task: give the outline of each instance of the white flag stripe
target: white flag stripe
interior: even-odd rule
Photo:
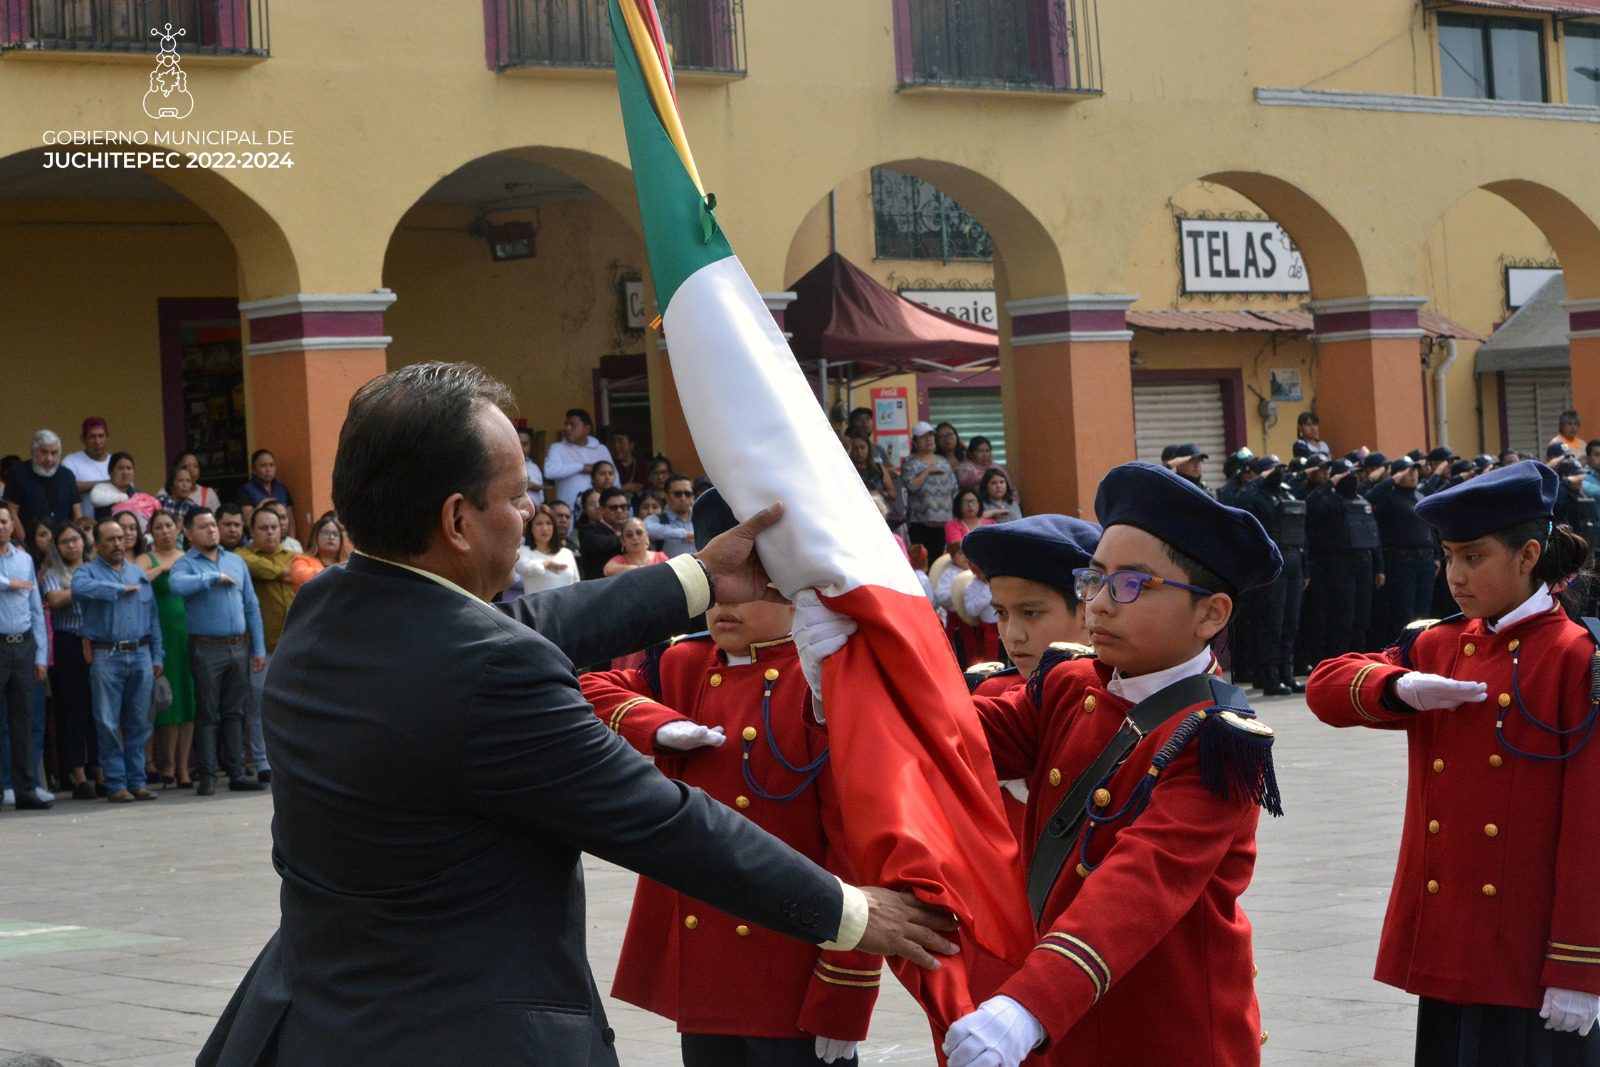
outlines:
[[[710,477],[741,520],[780,499],[787,507],[784,519],[760,539],[760,556],[775,585],[790,599],[801,589],[814,588],[834,597],[864,585],[882,586],[920,598],[922,591],[905,557],[848,458],[762,298],[736,257],[727,257],[697,271],[677,289],[663,317],[674,381],[700,456]]]

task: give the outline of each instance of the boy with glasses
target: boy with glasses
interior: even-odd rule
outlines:
[[[1089,564],[1072,571],[1098,659],[1046,652],[1029,683],[997,697],[975,697],[999,776],[1029,781],[1023,856],[1040,943],[998,993],[952,1027],[944,1045],[951,1067],[1019,1063],[1037,1049],[1045,1063],[1189,1063],[1201,1049],[1213,1064],[1256,1064],[1263,1036],[1254,992],[1250,924],[1237,904],[1252,875],[1259,809],[1280,813],[1270,756],[1271,730],[1256,720],[1242,692],[1222,681],[1209,643],[1227,626],[1237,593],[1269,583],[1282,567],[1279,552],[1252,514],[1223,505],[1167,468],[1131,462],[1110,471],[1099,488],[1094,509],[1106,526]]]

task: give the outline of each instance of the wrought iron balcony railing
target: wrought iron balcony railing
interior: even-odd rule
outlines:
[[[489,17],[489,60],[496,70],[525,67],[605,68],[614,64],[606,0],[497,0]],[[742,76],[746,70],[743,0],[657,0],[657,8],[675,72],[703,72]]]
[[[0,47],[64,51],[152,53],[162,50],[164,29],[169,23],[176,36],[176,49],[182,55],[192,54],[265,56],[270,54],[268,0],[0,0]]]
[[[902,88],[937,87],[1038,91],[1098,96],[1102,90],[1097,0],[894,0],[899,81]]]

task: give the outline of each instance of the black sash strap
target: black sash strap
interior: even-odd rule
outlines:
[[[1072,851],[1086,814],[1086,801],[1097,784],[1114,770],[1141,738],[1190,706],[1207,701],[1221,705],[1246,706],[1244,694],[1217,676],[1206,673],[1179,679],[1130,708],[1119,730],[1095,760],[1073,781],[1039,835],[1028,872],[1027,891],[1035,922],[1040,922],[1045,904]]]

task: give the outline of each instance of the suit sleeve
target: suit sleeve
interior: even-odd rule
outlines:
[[[655,744],[656,733],[662,726],[675,721],[691,721],[688,717],[652,698],[650,687],[642,671],[635,669],[588,673],[580,679],[583,695],[591,703],[598,719],[642,754],[653,755],[660,751]]]
[[[506,633],[480,672],[466,713],[461,770],[473,804],[488,818],[516,828],[536,839],[561,843],[625,867],[729,913],[815,945],[838,936],[844,895],[839,880],[736,812],[711,800],[704,792],[667,779],[598,720],[571,673],[569,664],[534,633]]]
[[[819,952],[801,1007],[797,1027],[805,1033],[842,1040],[861,1041],[867,1036],[869,1021],[880,989],[883,957],[855,951],[824,950]],[[838,793],[831,770],[824,770],[817,780],[818,798],[826,845],[825,862],[827,869],[848,883],[859,884],[859,874],[850,863],[843,849],[834,843],[844,841],[844,803]],[[824,729],[811,723],[806,732],[812,747],[808,758],[819,756],[828,739]]]
[[[1595,889],[1600,883],[1600,850],[1596,850],[1593,813],[1600,810],[1600,748],[1592,741],[1562,765],[1562,816],[1555,857],[1555,889],[1549,937],[1541,980],[1545,986],[1600,994],[1600,908]],[[1577,727],[1590,712],[1591,664],[1595,649],[1587,633],[1575,641],[1569,659],[1563,659],[1558,722],[1563,730]],[[1579,730],[1564,741],[1568,752],[1586,735]]]
[[[1120,832],[1114,845],[1066,909],[1056,917],[1022,967],[999,991],[1027,1007],[1054,1040],[1067,1033],[1119,978],[1138,964],[1190,911],[1230,850],[1245,836],[1252,835],[1260,810],[1251,804],[1221,799],[1205,788],[1200,775],[1196,745],[1191,745],[1164,773],[1142,815]]]
[[[644,567],[610,578],[587,581],[526,595],[499,607],[553,643],[575,664],[598,663],[639,651],[691,628],[684,586],[670,567]]]
[[[1353,653],[1321,661],[1313,671],[1307,682],[1306,697],[1309,708],[1319,720],[1336,727],[1361,726],[1384,729],[1404,729],[1415,718],[1416,711],[1386,702],[1385,697],[1391,681],[1410,671],[1399,662],[1399,649],[1392,648],[1382,653]]]

